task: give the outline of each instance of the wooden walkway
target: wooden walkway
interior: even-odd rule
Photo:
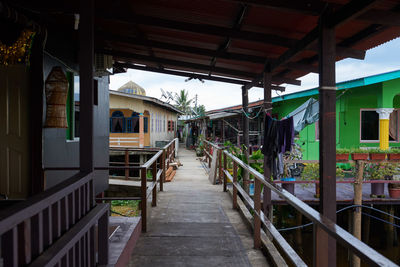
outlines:
[[[269,266],[261,251],[253,249],[253,242],[252,235],[243,222],[238,212],[233,210],[230,196],[222,191],[222,187],[210,184],[208,176],[193,152],[185,149],[180,149],[179,158],[183,166],[179,168],[173,182],[164,184],[164,192],[159,192],[157,206],[149,209],[151,213],[147,233],[142,234],[133,252],[129,266],[208,266]]]

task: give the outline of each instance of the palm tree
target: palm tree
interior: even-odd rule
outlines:
[[[204,105],[200,105],[194,108],[193,109],[196,114],[196,115],[200,116],[204,116],[206,111],[205,107]]]
[[[179,93],[175,93],[175,100],[174,98],[175,103],[175,107],[176,107],[186,114],[190,114],[190,106],[193,99],[189,99],[188,97],[188,93],[185,89],[181,89]]]

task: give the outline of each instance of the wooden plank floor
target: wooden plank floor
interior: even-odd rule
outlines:
[[[400,199],[393,199],[389,197],[388,191],[387,184],[385,184],[385,198],[370,198],[370,188],[371,184],[367,183],[363,183],[363,204],[378,204],[383,205],[400,204]],[[301,200],[311,205],[315,205],[319,204],[319,199],[315,197],[315,184],[303,185],[305,184],[295,184],[295,195]],[[353,185],[348,183],[337,183],[337,204],[353,204],[354,192]],[[273,192],[272,195],[272,200],[273,204],[282,205],[286,204],[286,202],[280,198],[277,194]]]
[[[253,249],[253,242],[252,235],[244,224],[238,212],[233,210],[231,199],[227,193],[222,192],[222,187],[217,185],[211,185],[209,181],[208,176],[193,152],[185,149],[179,149],[179,159],[183,165],[179,168],[173,181],[164,185],[164,192],[159,192],[157,207],[149,208],[151,215],[147,233],[142,234],[133,252],[129,266],[208,266],[269,266],[261,251]]]

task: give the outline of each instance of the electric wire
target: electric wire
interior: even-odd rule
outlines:
[[[396,216],[378,209],[369,206],[363,205],[352,205],[345,207],[335,212],[338,213],[339,213],[348,209],[357,207],[361,207],[370,209],[378,212],[398,220],[400,221],[400,217]],[[312,221],[311,223],[309,223],[297,226],[285,228],[278,229],[280,232],[293,230],[310,226],[314,224]],[[365,213],[361,213],[363,214],[370,217],[378,220],[392,225],[398,228],[400,228],[400,225],[395,224],[388,221],[384,220],[372,215]]]

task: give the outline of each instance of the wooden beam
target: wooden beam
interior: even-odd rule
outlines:
[[[114,41],[134,45],[144,46],[148,46],[161,49],[170,51],[174,51],[205,56],[222,58],[230,60],[242,61],[247,62],[263,64],[270,59],[261,56],[257,56],[239,53],[230,53],[225,51],[221,51],[215,50],[182,45],[151,40],[144,40],[137,37],[121,36],[109,33],[99,32],[96,36],[98,41]],[[101,49],[101,47],[98,48]]]
[[[80,168],[81,172],[93,172],[94,156],[94,142],[93,138],[94,132],[93,118],[94,100],[94,84],[93,80],[94,50],[94,0],[80,1],[80,10],[79,39],[79,55],[80,92],[80,140],[79,144],[80,152],[79,156],[80,162]]]
[[[227,0],[228,2],[232,2],[245,3],[251,5],[282,11],[305,14],[308,15],[319,16],[327,4],[318,0],[299,1],[283,0],[267,0],[269,1],[261,0]]]
[[[263,73],[264,95],[264,101],[263,105],[264,109],[263,115],[264,123],[264,132],[265,130],[265,126],[266,116],[268,113],[272,114],[272,102],[271,91],[270,89],[272,76],[271,73]],[[263,206],[264,214],[270,219],[272,214],[271,195],[271,189],[265,186],[264,185],[263,196],[263,201],[264,205]],[[271,177],[271,161],[264,155],[264,162],[263,167],[264,173],[263,175],[265,180],[270,181]],[[265,144],[265,139],[264,142]]]
[[[248,94],[248,89],[246,89],[243,85],[242,90],[242,106],[243,110],[242,117],[243,139],[243,143],[245,147],[244,155],[245,155],[246,162],[248,162],[249,154],[249,128],[248,107],[249,103]],[[243,169],[243,187],[247,194],[249,194],[249,172],[245,169]]]
[[[297,40],[277,35],[261,33],[249,31],[238,30],[226,27],[217,26],[209,24],[201,24],[191,23],[154,17],[135,14],[122,14],[122,12],[99,12],[97,14],[99,18],[115,21],[128,24],[137,24],[158,27],[176,31],[182,31],[200,34],[222,36],[238,39],[249,41],[265,43],[283,47],[290,47],[294,45]]]
[[[331,28],[337,27],[359,16],[370,9],[377,3],[380,1],[378,0],[352,0],[347,4],[343,6],[337,11],[336,11],[334,15],[329,17],[327,21],[327,27],[333,27]]]
[[[242,85],[242,86],[248,82],[248,80],[243,80],[226,78],[217,76],[213,76],[195,73],[179,71],[167,69],[161,69],[145,66],[136,65],[129,63],[124,63],[116,62],[113,67],[120,69],[127,68],[159,73],[172,75],[184,77],[189,77],[197,79],[215,81],[229,83],[233,84]],[[275,85],[271,85],[269,90],[275,90],[283,92],[285,91],[285,87]],[[260,84],[254,87],[264,87]]]
[[[332,26],[329,15],[322,15],[319,24],[319,45],[320,49],[319,56],[319,132],[320,136],[319,149],[319,155],[320,167],[319,171],[320,181],[319,185],[320,189],[320,213],[336,223],[336,92],[335,69],[336,56],[335,51],[335,45],[336,41],[335,30]],[[321,229],[317,227],[316,231],[314,257],[316,266],[336,266],[336,240]]]
[[[284,66],[288,67],[287,68],[294,70],[304,71],[314,73],[318,73],[318,66],[314,66],[309,64],[300,63],[296,62],[290,62]]]

